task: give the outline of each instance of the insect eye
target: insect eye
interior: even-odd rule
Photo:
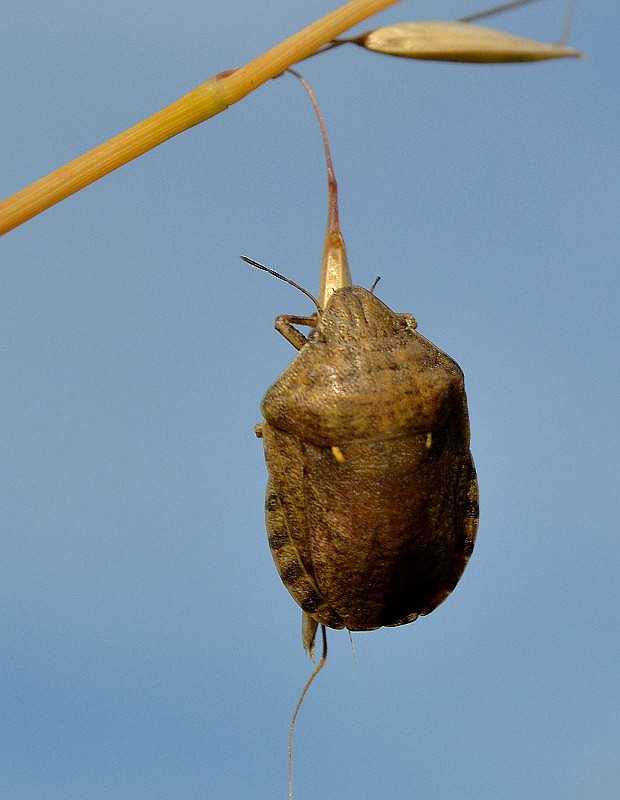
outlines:
[[[315,329],[314,329],[307,335],[308,342],[313,344],[319,342],[324,341],[324,336]]]

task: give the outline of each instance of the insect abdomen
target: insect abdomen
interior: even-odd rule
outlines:
[[[340,462],[325,448],[304,447],[306,504],[314,580],[325,600],[350,630],[368,630],[382,626],[399,624],[431,611],[453,588],[450,578],[455,560],[461,558],[464,547],[463,515],[467,500],[467,487],[457,476],[466,474],[460,465],[462,456],[442,444],[438,435],[436,447],[427,448],[427,435],[417,434],[384,441],[365,441],[339,445],[344,460]],[[450,481],[442,479],[447,473],[458,479]]]

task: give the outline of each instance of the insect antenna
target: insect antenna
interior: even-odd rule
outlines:
[[[301,692],[292,716],[289,731],[288,756],[289,788],[289,800],[293,800],[293,738],[295,725],[297,717],[304,699],[310,687],[319,673],[325,665],[327,656],[327,644],[326,629],[324,625],[321,625],[322,643],[322,653],[319,661],[304,686]]]
[[[275,277],[280,279],[302,292],[305,295],[313,302],[320,314],[322,313],[322,309],[317,300],[310,292],[294,281],[278,272],[259,263],[245,256],[240,256],[240,258],[250,265],[255,267],[268,273]]]

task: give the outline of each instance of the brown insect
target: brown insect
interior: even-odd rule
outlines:
[[[261,407],[265,422],[260,426],[269,476],[266,505],[266,519],[270,548],[281,579],[305,614],[304,643],[309,650],[318,624],[355,631],[406,624],[436,608],[455,587],[472,552],[478,520],[477,482],[469,445],[469,426],[462,372],[456,362],[415,331],[412,317],[396,314],[365,288],[350,286],[337,289],[313,322],[314,331],[307,340],[291,325],[301,318],[279,317],[276,327],[300,349],[298,355],[266,394]]]
[[[478,494],[475,470],[469,447],[469,425],[463,374],[457,363],[417,332],[412,315],[395,313],[369,291],[351,284],[338,218],[336,185],[323,123],[319,115],[325,143],[330,191],[330,213],[323,262],[321,297],[313,317],[279,316],[274,326],[298,349],[298,355],[266,393],[261,406],[264,422],[256,428],[263,441],[269,477],[266,500],[266,523],[271,553],[283,583],[303,611],[303,642],[311,653],[318,624],[353,631],[406,624],[436,608],[455,587],[472,552],[478,523]],[[294,325],[311,326],[312,333],[306,338]]]

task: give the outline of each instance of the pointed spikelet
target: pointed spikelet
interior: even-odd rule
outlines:
[[[351,41],[367,49],[386,54],[415,59],[478,63],[502,63],[536,61],[566,57],[585,58],[578,50],[558,44],[552,44],[524,38],[493,29],[463,22],[437,21],[407,22],[379,28],[362,35]]]

